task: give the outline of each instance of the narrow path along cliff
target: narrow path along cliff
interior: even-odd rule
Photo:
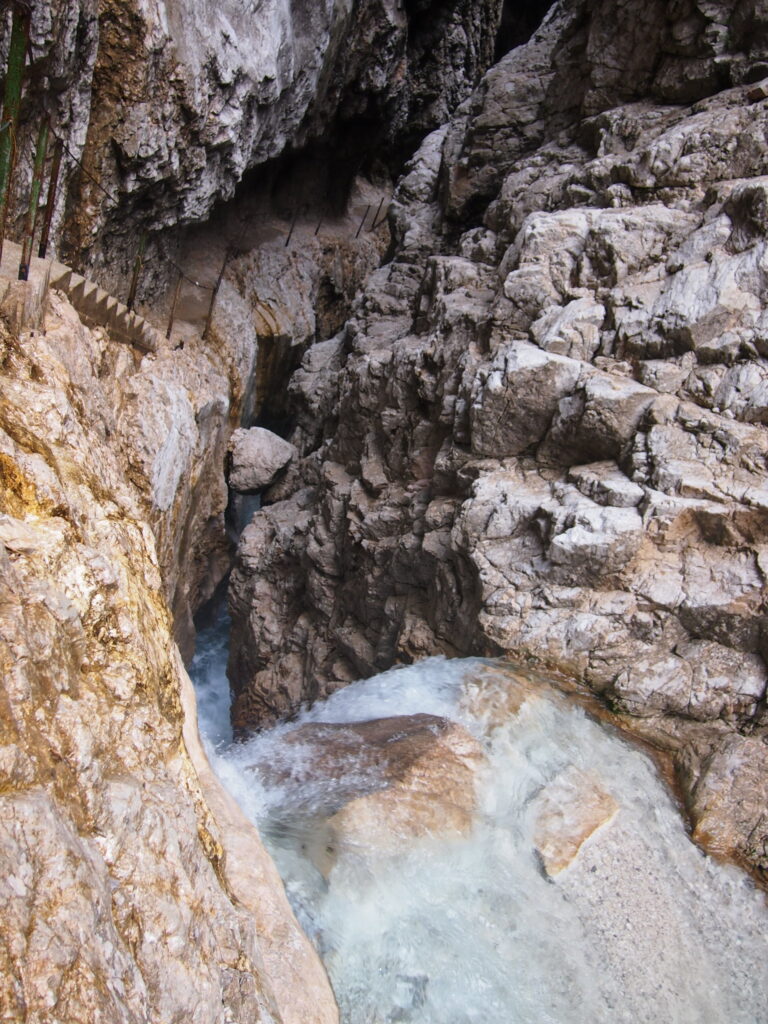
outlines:
[[[757,3],[590,0],[342,3],[10,0],[2,7],[0,54],[11,70],[14,32],[23,43],[19,108],[7,70],[0,140],[0,179],[8,239],[21,244],[35,225],[33,166],[54,177],[41,123],[67,144],[50,204],[52,257],[136,309],[157,332],[149,351],[56,287],[17,281],[0,302],[0,667],[0,1017],[14,1021],[330,1022],[399,1021],[761,1021],[768,989],[764,886],[768,865],[766,554],[768,433],[764,266],[768,133],[768,18]],[[228,590],[229,647],[201,632],[193,670],[201,690],[201,741],[188,671],[202,625]]]

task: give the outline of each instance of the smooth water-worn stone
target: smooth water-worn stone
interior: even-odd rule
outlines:
[[[387,854],[401,853],[420,838],[464,835],[470,830],[476,810],[476,776],[486,762],[481,745],[460,725],[432,715],[420,714],[345,724],[305,724],[284,735],[280,749],[272,752],[273,761],[252,766],[267,785],[279,785],[296,812],[310,819],[306,853],[326,878],[339,860],[353,858],[360,863],[370,863]]]
[[[691,842],[675,801],[645,754],[590,718],[562,693],[555,697],[554,677],[487,660],[431,658],[361,680],[300,712],[298,732],[309,726],[317,736],[327,719],[332,750],[343,729],[368,728],[370,715],[457,718],[481,741],[488,766],[477,778],[478,815],[469,833],[402,841],[385,855],[371,856],[365,835],[380,838],[377,819],[368,820],[359,845],[344,852],[325,878],[310,859],[315,837],[312,825],[295,812],[313,771],[301,745],[285,744],[286,724],[264,731],[223,755],[230,784],[247,800],[257,786],[247,763],[280,764],[283,781],[259,788],[253,811],[263,823],[287,883],[324,954],[345,1020],[410,1018],[421,1023],[483,1016],[491,1004],[495,1019],[540,1019],[543,1014],[565,1024],[616,1019],[616,1012],[632,1021],[723,1019],[749,1024],[762,1016],[766,971],[765,899],[738,870],[701,855]],[[510,684],[509,707],[504,708],[504,683]],[[284,781],[294,769],[301,786]]]
[[[619,805],[598,780],[590,777],[577,769],[570,769],[555,778],[534,801],[533,813],[535,818],[533,840],[548,876],[556,876],[576,859],[583,844],[599,829],[609,824],[619,809]]]

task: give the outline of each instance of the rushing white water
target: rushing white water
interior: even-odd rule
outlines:
[[[764,898],[738,870],[714,863],[690,842],[674,805],[649,758],[573,705],[547,696],[525,702],[518,713],[502,721],[466,709],[464,681],[480,662],[433,659],[350,686],[303,714],[300,721],[352,723],[395,715],[426,713],[459,721],[484,744],[489,766],[478,778],[478,820],[468,837],[416,841],[399,854],[372,861],[338,861],[326,881],[302,853],[307,828],[288,788],[263,784],[247,766],[286,756],[281,737],[297,723],[279,727],[244,744],[229,746],[225,622],[201,636],[193,671],[200,701],[200,722],[215,770],[265,836],[297,913],[324,958],[346,1024],[406,1021],[422,1024],[570,1024],[662,1022],[666,1024],[759,1024],[768,1020],[768,915]],[[537,795],[569,768],[597,777],[621,808],[612,821],[587,839],[573,863],[551,879],[534,849],[532,811]]]

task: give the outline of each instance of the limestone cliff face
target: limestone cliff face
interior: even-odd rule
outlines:
[[[332,1022],[338,1018],[323,970],[289,910],[279,880],[255,833],[242,819],[211,775],[196,734],[194,698],[174,643],[147,497],[131,480],[135,473],[149,476],[157,510],[170,509],[186,446],[197,443],[179,432],[196,419],[204,436],[206,403],[196,401],[188,368],[131,367],[128,350],[83,327],[65,300],[54,293],[45,333],[0,336],[0,434],[0,885],[4,910],[0,922],[0,1012],[5,1020],[186,1021]],[[165,448],[148,455],[158,420],[139,416],[129,449],[125,410],[151,397],[175,416],[176,430],[165,431]],[[116,380],[128,381],[122,407],[115,399]]]
[[[502,653],[578,678],[623,714],[628,726],[674,752],[697,837],[716,851],[768,869],[766,767],[766,554],[768,433],[764,266],[768,112],[766,17],[761,4],[578,1],[558,3],[532,42],[501,59],[448,125],[427,138],[398,187],[391,219],[399,242],[392,262],[375,273],[342,333],[310,350],[291,383],[297,425],[291,439],[305,455],[244,534],[232,587],[235,724],[248,729],[359,676],[426,654]]]
[[[501,0],[401,3],[394,0],[363,2],[284,0],[196,0],[192,4],[166,0],[32,0],[33,55],[22,136],[23,165],[28,165],[35,123],[45,109],[98,184],[79,174],[68,160],[58,226],[67,254],[98,270],[105,284],[120,279],[134,256],[138,229],[156,231],[204,219],[216,201],[230,197],[245,170],[324,136],[341,163],[355,165],[363,156],[360,147],[415,140],[444,120],[491,61]]]
[[[290,344],[331,333],[358,280],[380,259],[386,231],[352,245],[322,236],[303,252],[240,254],[219,294],[213,329],[205,345],[190,321],[176,342],[145,358],[81,323],[62,295],[52,293],[44,331],[13,336],[0,324],[0,730],[0,854],[4,912],[0,927],[0,1017],[31,1021],[224,1021],[330,1022],[338,1018],[325,974],[288,908],[281,884],[257,837],[213,778],[196,734],[194,700],[174,639],[189,653],[193,615],[227,569],[225,452],[230,433],[250,413],[267,339]],[[108,284],[123,280],[141,227],[156,232],[205,219],[215,202],[230,195],[246,170],[327,134],[333,143],[367,123],[368,135],[391,149],[442,121],[489,62],[500,12],[499,0],[442,4],[238,2],[180,4],[169,0],[31,0],[31,62],[22,118],[15,214],[24,201],[35,126],[45,114],[98,185],[66,158],[56,228],[59,244]],[[305,335],[284,323],[291,282],[309,289],[294,306],[307,321]],[[276,286],[254,289],[253,275],[272,264]],[[157,263],[148,274],[162,285]]]
[[[329,338],[356,282],[374,266],[386,240],[310,242],[300,254],[260,247],[233,260],[210,339],[142,358],[82,325],[63,298],[54,294],[45,334],[0,335],[0,888],[0,1016],[27,1021],[335,1021],[336,1011],[324,974],[297,926],[261,844],[212,778],[195,731],[193,698],[173,640],[190,641],[192,615],[228,565],[223,468],[228,437],[252,402],[260,352],[320,337],[290,384],[300,453],[244,536],[232,590],[237,724],[251,728],[357,676],[421,654],[504,653],[573,675],[611,702],[633,728],[675,753],[698,838],[720,853],[768,868],[765,719],[766,430],[765,253],[766,16],[757,3],[563,1],[535,40],[494,67],[451,122],[427,138],[400,184],[390,220],[397,239],[393,261],[375,272],[343,331]],[[322,137],[343,141],[362,122],[379,143],[399,146],[443,120],[490,55],[500,3],[450,3],[118,0],[32,1],[32,80],[21,138],[23,171],[42,96],[70,146],[114,200],[67,167],[57,228],[71,249],[113,281],[123,277],[140,227],[161,230],[203,219],[249,168]]]

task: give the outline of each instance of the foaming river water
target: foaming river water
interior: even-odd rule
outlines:
[[[499,714],[505,677],[476,659],[449,661],[435,658],[351,685],[301,715],[298,721],[278,727],[243,744],[231,745],[228,685],[225,674],[228,624],[224,618],[200,635],[192,672],[198,693],[200,723],[213,768],[260,830],[276,862],[297,915],[323,957],[346,1024],[588,1024],[621,1022],[667,1024],[764,1024],[768,1019],[768,913],[764,896],[737,869],[715,863],[690,842],[678,812],[653,764],[643,753],[546,688],[532,688],[510,714]],[[307,757],[302,745],[285,744],[284,736],[300,723],[353,723],[420,713],[457,721],[475,738],[486,759],[476,775],[476,813],[467,833],[417,839],[392,850],[357,848],[322,873],[312,855],[316,818],[307,812],[313,796],[281,781],[281,774],[253,770],[252,765],[282,765],[290,775],[290,758]],[[605,823],[595,828],[563,870],[548,870],[540,835],[542,801],[562,800],[574,780],[587,780],[600,793]],[[569,815],[560,805],[553,817],[558,828]]]

